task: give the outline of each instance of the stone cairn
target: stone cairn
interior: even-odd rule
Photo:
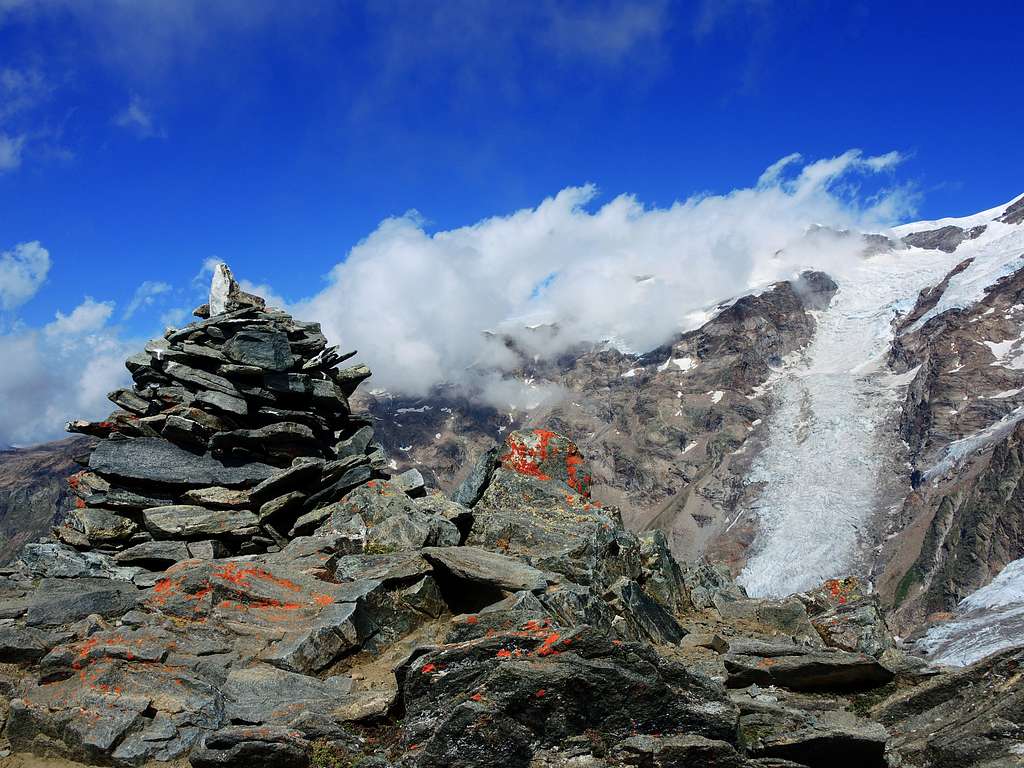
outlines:
[[[364,365],[337,368],[353,355],[328,344],[318,323],[299,322],[283,311],[267,307],[262,298],[241,291],[229,268],[222,263],[215,268],[209,302],[193,312],[200,320],[180,329],[172,329],[125,362],[135,387],[113,391],[108,398],[119,407],[103,422],[69,422],[67,430],[101,438],[89,457],[88,468],[69,479],[77,497],[76,507],[55,533],[61,541],[77,548],[115,553],[120,564],[158,567],[190,557],[208,558],[276,551],[296,536],[313,530],[329,513],[328,506],[368,480],[387,477],[385,452],[374,440],[369,418],[351,414],[348,398],[371,371]]]

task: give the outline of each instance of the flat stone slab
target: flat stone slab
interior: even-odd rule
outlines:
[[[100,442],[90,456],[90,469],[102,475],[127,480],[147,482],[180,487],[200,487],[209,486],[244,487],[256,485],[279,471],[273,467],[259,462],[224,462],[213,457],[208,453],[203,454],[191,452],[160,438],[137,438],[125,440],[105,440]]]
[[[59,626],[69,624],[93,614],[105,617],[119,617],[135,606],[139,599],[139,591],[131,584],[121,581],[94,578],[60,579],[44,578],[31,597],[26,622],[30,626]]]
[[[147,530],[158,538],[202,538],[225,535],[239,529],[258,525],[259,519],[249,510],[214,510],[192,505],[172,505],[149,509],[144,512],[144,519]]]
[[[471,546],[453,546],[451,547],[430,547],[422,549],[420,553],[432,564],[441,566],[456,577],[479,583],[490,584],[509,591],[538,591],[546,588],[547,580],[542,572],[518,560],[497,553]]]
[[[810,649],[804,655],[787,655],[755,656],[729,653],[724,661],[728,676],[726,684],[730,687],[744,687],[753,684],[766,686],[775,685],[792,690],[803,691],[834,691],[861,690],[880,686],[892,680],[894,675],[875,659],[862,653],[832,652]]]

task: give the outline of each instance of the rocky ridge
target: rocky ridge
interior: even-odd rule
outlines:
[[[186,760],[192,766],[618,766],[1011,766],[1021,750],[1020,653],[1005,653],[956,674],[933,669],[896,647],[874,597],[855,580],[832,580],[813,592],[780,600],[749,599],[721,565],[677,563],[663,534],[629,532],[618,511],[592,498],[594,472],[572,440],[546,429],[511,432],[500,446],[481,455],[451,498],[425,489],[415,474],[388,478],[370,434],[349,454],[359,418],[289,386],[285,403],[268,385],[283,374],[332,383],[336,403],[354,376],[325,362],[310,375],[296,372],[326,351],[313,329],[240,294],[227,278],[209,317],[170,335],[140,368],[140,400],[102,425],[74,425],[102,436],[85,474],[74,478],[84,504],[57,540],[29,544],[0,581],[0,676],[7,705],[3,734],[13,752],[112,766]],[[276,327],[302,351],[192,369],[229,380],[225,364],[257,367],[231,395],[259,413],[267,390],[290,423],[307,425],[316,440],[253,440],[249,432],[280,423],[280,413],[242,416],[196,405],[211,379],[166,368],[176,343],[218,350],[213,327],[237,328],[222,341]],[[221,419],[203,444],[172,438],[194,430],[166,428],[172,418],[212,425],[195,411]],[[355,486],[339,485],[326,468],[348,458],[370,472]],[[259,518],[256,507],[299,493],[288,512]],[[84,523],[97,508],[129,522],[90,528]],[[142,495],[162,503],[122,510],[110,502]],[[96,533],[135,525],[124,539]],[[178,401],[154,394],[171,388]]]

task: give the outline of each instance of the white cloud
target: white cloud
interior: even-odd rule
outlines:
[[[84,336],[88,336],[102,330],[113,313],[114,307],[114,302],[98,302],[87,296],[70,314],[66,315],[59,311],[56,312],[55,319],[44,327],[44,332],[47,337],[64,342],[75,344]]]
[[[20,306],[33,297],[46,279],[50,266],[49,252],[36,241],[16,245],[12,250],[0,253],[0,310],[11,310]]]
[[[811,267],[830,269],[859,254],[857,238],[805,237],[812,225],[876,230],[907,214],[910,200],[905,189],[895,188],[862,201],[850,179],[890,168],[900,159],[896,152],[871,158],[855,150],[806,164],[793,154],[766,170],[755,187],[695,197],[666,208],[649,208],[626,194],[592,210],[597,191],[591,186],[567,188],[537,206],[449,231],[428,233],[417,213],[386,220],[331,271],[327,288],[317,295],[289,308],[300,317],[320,320],[334,341],[357,349],[375,371],[374,386],[417,395],[444,381],[469,382],[478,375],[468,371],[473,365],[508,363],[504,346],[481,333],[487,329],[510,333],[521,343],[554,352],[576,342],[617,338],[637,352],[652,349],[695,321],[710,304]],[[560,330],[538,345],[525,325],[556,321]]]
[[[65,421],[80,418],[99,418],[114,408],[106,399],[106,393],[126,383],[129,379],[122,361],[138,349],[141,341],[121,338],[118,328],[106,325],[114,309],[112,304],[87,298],[69,313],[57,312],[54,320],[41,329],[20,329],[0,336],[0,359],[17,361],[17,365],[0,366],[0,400],[4,405],[0,410],[0,445],[26,445],[61,437]]]
[[[114,116],[114,124],[133,133],[140,138],[166,138],[166,132],[157,125],[151,112],[137,95],[133,95],[128,105]]]
[[[26,140],[25,135],[11,136],[0,132],[0,172],[17,168],[21,165],[23,148]]]
[[[123,319],[127,320],[134,316],[139,309],[153,305],[155,298],[172,290],[172,286],[166,282],[152,281],[145,281],[138,286],[124,312]]]

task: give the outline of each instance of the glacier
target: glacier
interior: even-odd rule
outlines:
[[[925,316],[975,303],[995,280],[1022,267],[1023,234],[1020,227],[989,221],[985,233],[951,253],[915,248],[892,250],[843,264],[831,274],[840,287],[828,308],[815,314],[818,326],[809,345],[772,376],[769,390],[775,407],[767,425],[766,445],[754,460],[748,480],[761,486],[745,513],[755,516],[758,531],[746,564],[738,579],[752,596],[781,596],[813,588],[827,578],[868,574],[880,530],[879,517],[909,484],[893,422],[912,375],[894,376],[884,364],[893,339],[895,318],[911,309],[921,289],[938,284],[952,268],[967,258],[974,258],[969,267],[952,279],[936,307]],[[973,439],[951,447],[950,463],[985,446],[1004,423]],[[942,224],[975,224],[990,211],[967,218],[944,220]],[[931,222],[898,227],[894,235],[929,229]]]

